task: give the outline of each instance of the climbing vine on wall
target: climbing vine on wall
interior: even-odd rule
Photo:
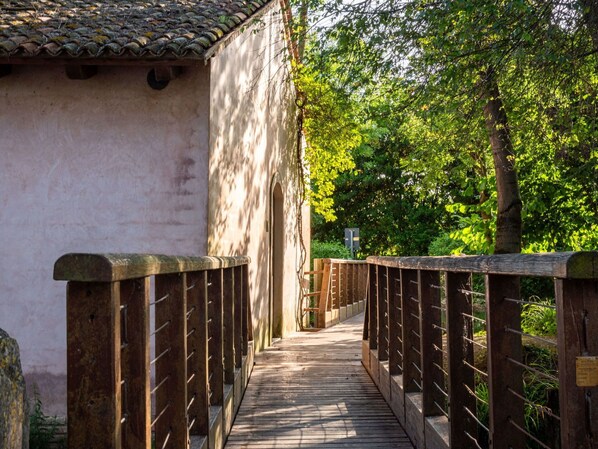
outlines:
[[[353,152],[363,144],[365,127],[357,121],[354,103],[339,89],[332,84],[329,79],[321,77],[314,71],[303,65],[294,64],[294,80],[297,91],[297,104],[303,113],[302,126],[306,142],[305,159],[310,186],[308,196],[314,211],[323,216],[325,220],[332,221],[336,219],[333,207],[334,182],[342,172],[354,169]]]

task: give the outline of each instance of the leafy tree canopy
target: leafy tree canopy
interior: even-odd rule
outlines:
[[[325,219],[342,218],[337,224],[316,218],[316,235],[327,240],[347,226],[361,226],[363,251],[381,253],[424,254],[432,242],[433,252],[491,253],[495,248],[500,192],[497,188],[496,167],[484,107],[496,99],[481,88],[491,74],[506,120],[495,129],[505,128],[511,151],[507,155],[517,171],[521,195],[522,241],[524,251],[574,250],[595,248],[598,241],[598,172],[597,167],[598,121],[597,96],[598,82],[597,35],[591,21],[598,15],[589,1],[453,0],[449,2],[413,1],[323,1],[301,2],[311,14],[301,30],[310,30],[304,62],[309,79],[326,86],[330,95],[311,95],[317,101],[321,96],[329,114],[314,112],[307,141],[314,140],[317,156],[311,156],[315,200],[326,205],[314,210]],[[332,150],[329,160],[327,142],[343,150],[341,158]],[[305,92],[320,92],[315,84],[305,83]],[[332,135],[341,129],[346,135],[336,142]],[[343,162],[328,170],[328,160]],[[332,116],[345,117],[336,123]]]

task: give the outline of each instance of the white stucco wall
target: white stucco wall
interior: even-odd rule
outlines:
[[[186,71],[162,91],[151,90],[146,81],[148,68],[101,67],[97,76],[83,81],[68,80],[63,69],[44,66],[15,66],[11,75],[0,79],[0,326],[19,341],[23,367],[29,381],[38,383],[48,413],[63,413],[65,400],[66,345],[65,328],[65,283],[52,281],[53,262],[66,252],[142,252],[201,255],[207,252],[208,121],[209,71],[203,66]]]
[[[297,329],[295,320],[299,290],[297,271],[300,264],[297,218],[297,183],[295,161],[296,130],[293,91],[289,76],[282,15],[277,7],[267,12],[260,22],[245,31],[211,61],[211,94],[212,112],[210,134],[209,253],[229,255],[246,254],[251,257],[250,286],[254,323],[254,334],[258,350],[268,344],[269,291],[271,190],[273,178],[280,181],[284,197],[285,236],[283,268],[284,276],[283,290],[284,305],[283,336]]]

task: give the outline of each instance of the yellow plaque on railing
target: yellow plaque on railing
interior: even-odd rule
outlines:
[[[598,357],[594,356],[586,356],[584,357],[577,357],[576,362],[576,383],[578,387],[598,387]]]

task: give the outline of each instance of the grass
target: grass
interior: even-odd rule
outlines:
[[[34,391],[34,405],[32,413],[30,415],[30,424],[29,445],[30,449],[66,449],[66,438],[62,434],[62,430],[64,426],[64,422],[58,418],[45,415],[43,412],[42,402],[37,391]]]

